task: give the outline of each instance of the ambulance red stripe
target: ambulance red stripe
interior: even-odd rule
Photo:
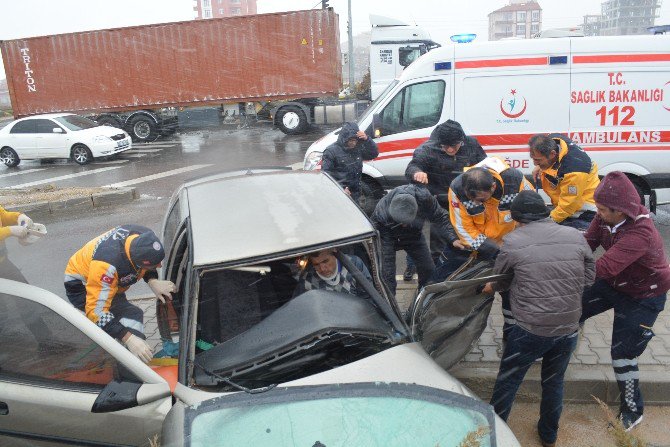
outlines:
[[[670,54],[613,54],[609,55],[579,55],[573,56],[573,63],[577,64],[582,63],[618,63],[649,62],[670,62]]]

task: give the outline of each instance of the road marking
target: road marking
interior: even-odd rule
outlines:
[[[128,152],[133,153],[154,153],[162,151],[164,149],[132,149]]]
[[[88,175],[95,174],[103,172],[121,168],[123,166],[112,166],[110,167],[100,168],[77,173],[73,174],[64,175],[59,177],[55,177],[37,181],[15,185],[8,188],[12,189],[16,189],[39,185],[49,183],[55,182]]]
[[[126,181],[105,185],[107,187],[122,187],[129,186],[149,181],[182,173],[204,168],[211,166],[213,164],[205,164],[201,165],[194,165],[172,170],[159,173]]]
[[[131,158],[140,158],[145,157],[149,154],[139,154],[131,153],[127,153],[123,155]]]
[[[150,144],[133,144],[132,147],[133,149],[138,148],[169,148],[177,146],[177,144],[154,144],[148,143]]]
[[[103,165],[116,164],[120,164],[129,162],[129,160],[125,159],[121,159],[117,160],[99,161],[95,161],[91,164]]]
[[[30,173],[44,170],[47,168],[38,168],[34,169],[30,169],[11,173],[5,174],[0,174],[0,177],[4,178],[7,177],[13,176]]]

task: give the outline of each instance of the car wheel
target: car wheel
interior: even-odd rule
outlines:
[[[276,117],[276,121],[279,128],[283,133],[291,135],[304,133],[308,126],[307,117],[302,109],[296,106],[285,106],[278,110]]]
[[[366,215],[371,216],[374,211],[377,204],[383,195],[383,190],[374,180],[368,180],[364,178],[361,184],[361,193],[359,199],[359,205]]]
[[[149,117],[145,115],[138,115],[130,120],[130,133],[134,142],[154,142],[159,136],[156,123]]]
[[[18,155],[12,148],[8,147],[3,147],[0,151],[0,161],[9,167],[15,167],[20,163],[20,159]]]
[[[71,155],[73,160],[80,165],[84,165],[90,163],[93,159],[92,153],[89,148],[82,144],[77,144],[72,148]]]

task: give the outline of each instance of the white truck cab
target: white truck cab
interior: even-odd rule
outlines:
[[[488,154],[503,157],[512,166],[529,175],[533,167],[526,142],[536,133],[564,133],[585,149],[598,165],[600,176],[612,171],[624,171],[644,195],[648,195],[652,206],[670,201],[670,129],[670,35],[590,37],[487,42],[449,45],[428,52],[404,70],[371,105],[358,121],[359,127],[374,136],[381,152],[376,159],[365,163],[363,171],[363,192],[369,197],[380,198],[384,190],[407,182],[403,173],[415,148],[428,139],[431,132],[438,124],[450,119],[460,122],[468,134],[476,137]],[[334,131],[314,143],[305,154],[304,170],[319,168],[322,151],[337,139]]]

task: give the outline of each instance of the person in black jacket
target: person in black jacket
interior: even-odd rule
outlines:
[[[443,208],[439,204],[426,188],[418,185],[404,185],[395,188],[379,201],[371,218],[373,224],[380,234],[382,253],[382,276],[384,280],[394,293],[396,288],[396,251],[403,250],[415,261],[418,272],[418,284],[420,289],[428,281],[434,270],[435,266],[422,233],[424,222],[427,218],[439,234],[450,243],[458,239],[450,222],[448,212]]]
[[[414,152],[413,157],[406,169],[405,176],[410,183],[423,184],[427,185],[429,191],[435,196],[442,207],[448,210],[448,192],[451,182],[459,175],[463,173],[464,168],[472,166],[485,159],[486,154],[481,146],[474,137],[466,136],[459,122],[448,120],[434,128],[428,141],[419,146]],[[430,244],[431,254],[435,262],[439,258],[445,247],[445,240],[435,231],[431,227]],[[408,269],[405,273],[405,280],[410,280],[413,274],[411,262],[408,258]]]
[[[339,133],[337,141],[326,148],[323,155],[321,169],[330,175],[341,184],[347,193],[357,202],[360,195],[361,187],[362,166],[364,160],[371,160],[377,157],[379,152],[376,143],[365,132],[360,130],[357,124],[353,122],[346,122],[342,127]]]

